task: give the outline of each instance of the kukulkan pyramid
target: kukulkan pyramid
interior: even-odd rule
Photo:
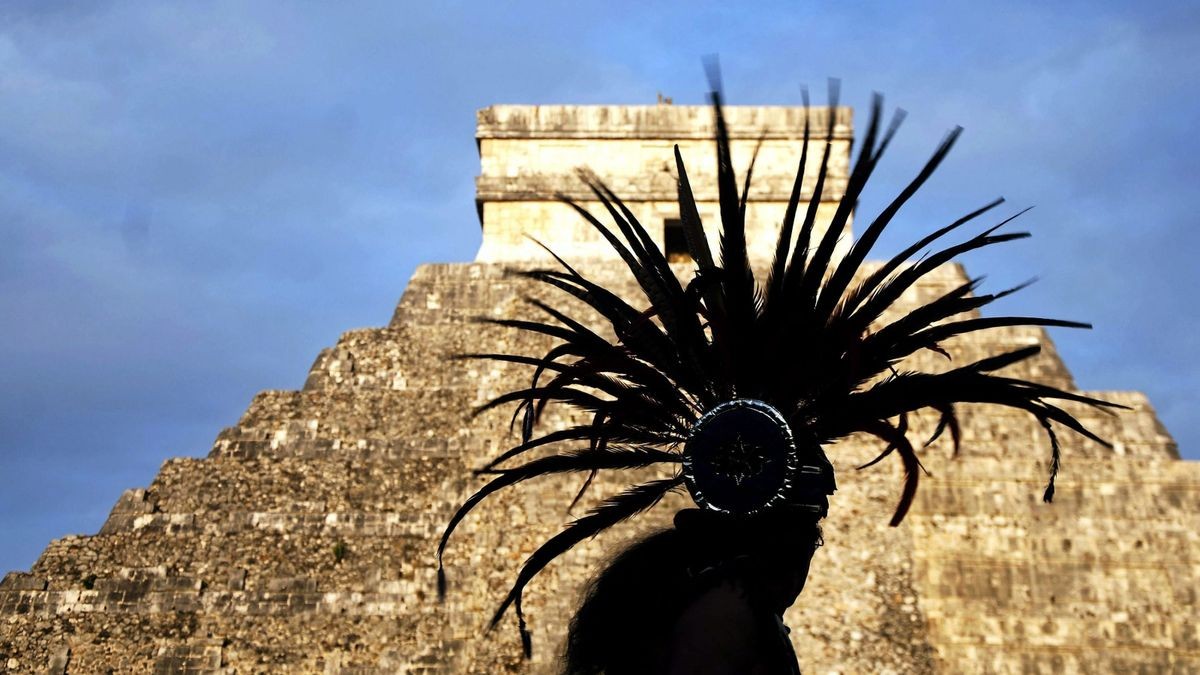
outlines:
[[[103,673],[444,673],[553,672],[567,622],[588,568],[644,529],[664,525],[678,503],[665,503],[650,517],[584,545],[539,576],[525,596],[536,648],[531,662],[523,662],[512,619],[488,635],[483,629],[523,558],[560,526],[577,483],[547,479],[494,500],[460,527],[447,558],[450,593],[444,605],[435,599],[435,540],[453,510],[480,482],[470,471],[512,441],[507,410],[470,418],[472,407],[523,382],[529,373],[521,367],[446,359],[457,352],[544,350],[529,337],[471,322],[471,317],[527,315],[526,296],[543,293],[505,275],[506,268],[547,264],[526,234],[544,242],[604,282],[634,291],[632,281],[598,238],[551,196],[557,192],[587,198],[573,169],[585,164],[610,183],[683,266],[670,146],[681,144],[706,221],[716,223],[711,114],[707,107],[659,106],[496,106],[479,111],[477,133],[482,169],[476,193],[484,240],[475,263],[422,265],[409,282],[389,326],[351,331],[317,357],[303,390],[261,392],[236,424],[220,432],[207,457],[168,459],[151,485],[123,493],[98,534],[53,540],[29,572],[11,572],[0,584],[0,672]],[[886,526],[898,495],[900,467],[883,464],[859,473],[851,468],[879,451],[878,443],[852,440],[829,450],[841,478],[807,590],[787,617],[805,673],[1200,673],[1200,465],[1184,460],[1142,393],[1088,392],[1131,407],[1115,416],[1082,409],[1074,412],[1115,445],[1109,450],[1064,431],[1064,466],[1053,505],[1040,502],[1050,453],[1040,428],[1029,417],[992,409],[963,409],[963,454],[951,459],[948,439],[930,446],[917,504],[900,528]],[[744,170],[755,142],[764,138],[748,209],[752,244],[768,250],[786,201],[800,147],[803,110],[777,107],[731,107],[735,169]],[[951,345],[956,363],[1038,342],[1043,352],[1012,374],[1073,390],[1072,377],[1042,330],[1008,329]],[[851,110],[815,109],[817,127],[836,114],[833,196],[847,177]],[[965,281],[963,269],[949,265],[905,299],[914,304]],[[598,484],[590,493],[598,499],[616,487]],[[923,367],[946,368],[944,358],[931,356]],[[912,432],[929,433],[929,419]]]

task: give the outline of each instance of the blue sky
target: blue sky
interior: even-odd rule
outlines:
[[[147,485],[166,457],[205,454],[219,429],[233,424],[258,390],[299,388],[316,353],[350,328],[384,325],[416,264],[471,260],[481,237],[473,207],[474,110],[495,103],[652,103],[659,91],[681,103],[701,103],[705,89],[701,56],[719,53],[731,104],[798,104],[801,83],[822,92],[826,76],[841,77],[845,100],[862,109],[873,89],[911,113],[859,215],[869,215],[922,161],[953,124],[967,128],[955,152],[878,247],[880,256],[996,195],[1036,208],[1022,220],[1035,238],[963,260],[992,289],[1037,275],[1042,281],[1006,302],[1006,310],[1093,321],[1095,331],[1052,333],[1082,388],[1145,390],[1188,458],[1200,458],[1197,289],[1200,137],[1193,128],[1200,115],[1200,12],[1194,3],[951,2],[751,3],[225,3],[6,3],[0,7],[0,318],[0,570],[27,568],[52,537],[96,531],[123,488]]]

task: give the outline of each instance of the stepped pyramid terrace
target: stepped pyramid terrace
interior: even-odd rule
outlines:
[[[524,601],[534,639],[534,659],[524,662],[511,616],[492,634],[483,630],[525,557],[561,527],[579,479],[547,477],[494,497],[462,524],[447,555],[448,597],[437,602],[434,553],[443,525],[480,482],[470,471],[512,443],[508,408],[470,416],[472,408],[527,381],[528,368],[506,363],[447,361],[450,355],[472,352],[542,353],[548,346],[536,336],[471,322],[473,317],[533,317],[526,299],[547,294],[505,271],[550,263],[530,236],[550,246],[586,274],[635,298],[636,283],[601,238],[552,195],[588,199],[574,168],[583,163],[613,187],[684,271],[689,265],[679,230],[672,145],[680,144],[706,223],[717,222],[711,110],[706,107],[656,106],[494,106],[477,112],[480,165],[476,197],[483,238],[475,262],[425,265],[415,271],[388,326],[353,330],[317,356],[301,391],[262,391],[203,457],[167,459],[152,484],[122,493],[99,533],[52,540],[30,570],[9,572],[0,584],[0,672],[101,673],[444,673],[553,672],[571,612],[588,573],[631,537],[666,524],[686,498],[676,494],[648,515],[584,544],[554,563],[529,586]],[[880,451],[877,440],[854,437],[827,450],[840,478],[806,590],[787,616],[801,665],[811,673],[1056,673],[1200,672],[1200,464],[1185,461],[1146,397],[1135,391],[1086,392],[1130,407],[1114,415],[1072,405],[1070,411],[1114,446],[1109,449],[1064,430],[1063,467],[1053,505],[1041,502],[1051,448],[1036,420],[1008,409],[961,407],[962,452],[952,459],[950,440],[940,438],[923,456],[933,476],[923,478],[914,507],[900,527],[888,527],[901,485],[899,461],[853,471]],[[769,260],[800,154],[804,112],[797,107],[728,107],[735,169],[744,171],[756,142],[763,139],[747,210],[750,248],[758,266]],[[955,364],[1038,343],[1042,353],[1011,368],[1011,375],[1075,391],[1071,373],[1042,329],[1012,327],[949,342]],[[839,198],[848,173],[853,114],[848,108],[814,109],[816,129],[834,115],[833,177],[823,198]],[[902,311],[967,281],[963,268],[949,264],[905,295]],[[594,503],[622,486],[599,479],[587,499]],[[914,420],[912,438],[930,435],[936,419]],[[921,368],[945,369],[942,356],[919,355]],[[551,408],[547,428],[570,421]],[[833,201],[818,212],[828,220]]]

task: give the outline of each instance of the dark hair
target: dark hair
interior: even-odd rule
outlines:
[[[801,519],[799,528],[781,529],[778,519],[723,522],[695,509],[677,513],[675,528],[655,532],[620,551],[587,586],[579,608],[571,621],[564,654],[564,675],[647,675],[661,672],[664,651],[680,613],[698,594],[723,578],[721,572],[734,558],[802,549],[810,551],[821,544],[819,528],[812,519]]]

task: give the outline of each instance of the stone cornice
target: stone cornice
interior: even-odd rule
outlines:
[[[663,105],[631,106],[495,105],[477,111],[477,139],[529,139],[544,138],[567,139],[711,139],[715,131],[710,107]],[[798,139],[802,137],[806,110],[801,107],[766,106],[726,106],[725,113],[731,138]],[[838,107],[836,111],[835,139],[852,138],[852,108]],[[809,110],[812,137],[823,137],[831,108],[814,107]]]
[[[559,193],[575,200],[589,201],[595,199],[594,195],[575,175],[545,174],[526,174],[513,177],[493,176],[476,176],[476,201],[550,201]],[[664,172],[639,176],[635,180],[628,177],[605,178],[607,186],[624,201],[676,201],[678,197],[676,181],[673,175]],[[752,202],[784,202],[789,199],[795,177],[775,176],[764,176],[753,179],[748,199]],[[717,192],[714,181],[693,178],[692,187],[697,201],[717,201]],[[846,178],[834,177],[827,180],[822,197],[824,201],[840,199],[845,190]],[[812,181],[807,181],[801,198],[806,201],[812,198]]]

